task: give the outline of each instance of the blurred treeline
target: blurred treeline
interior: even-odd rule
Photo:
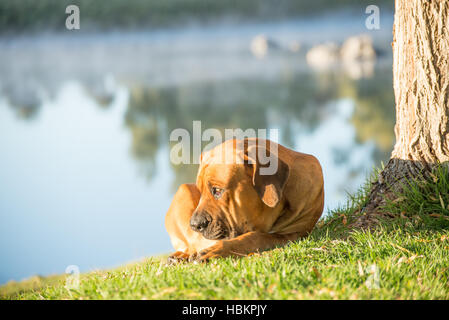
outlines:
[[[0,32],[11,32],[53,30],[61,30],[65,25],[65,8],[71,4],[79,6],[80,10],[82,29],[90,29],[94,28],[109,29],[149,27],[170,27],[183,25],[191,23],[215,23],[220,20],[229,21],[236,23],[261,21],[265,22],[297,17],[324,14],[338,10],[347,10],[364,11],[368,5],[374,4],[384,8],[392,8],[393,0],[266,0],[105,0],[101,1],[97,0],[0,0]]]

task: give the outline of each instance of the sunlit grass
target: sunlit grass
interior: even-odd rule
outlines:
[[[398,214],[397,218],[381,222],[379,227],[371,231],[353,230],[349,227],[367,200],[369,182],[353,196],[346,206],[333,211],[320,222],[309,237],[284,247],[243,258],[233,258],[219,259],[206,264],[183,264],[167,267],[163,258],[154,258],[115,270],[93,272],[81,275],[79,288],[73,289],[66,287],[64,279],[58,279],[48,284],[43,280],[40,287],[25,287],[26,283],[16,283],[1,289],[2,298],[25,299],[449,299],[449,234],[445,219],[424,215],[435,212],[447,216],[446,205],[449,201],[443,192],[448,185],[447,169],[434,172],[436,178],[430,182],[411,182],[404,192],[402,201],[390,202],[387,206],[390,211]],[[438,190],[446,206],[439,210],[437,205],[439,201]]]
[[[449,228],[449,166],[446,165],[435,168],[429,179],[422,178],[415,180],[408,180],[404,185],[404,191],[395,195],[395,200],[387,201],[385,208],[388,211],[402,216],[406,226],[413,220],[422,221],[422,225],[426,228]]]

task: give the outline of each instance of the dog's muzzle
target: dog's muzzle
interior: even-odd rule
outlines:
[[[197,232],[202,232],[208,227],[212,220],[211,216],[207,213],[205,212],[197,213],[195,212],[192,217],[190,221],[190,225],[193,230]]]
[[[229,237],[229,229],[223,221],[219,219],[212,219],[209,213],[202,211],[204,212],[195,212],[191,218],[190,223],[191,228],[195,231],[200,233],[207,239],[213,240],[222,239]]]

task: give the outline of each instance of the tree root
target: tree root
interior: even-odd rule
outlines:
[[[408,160],[404,160],[391,158],[385,167],[379,174],[378,178],[372,185],[367,204],[359,211],[360,216],[350,226],[351,228],[370,229],[375,228],[382,219],[396,217],[392,213],[386,212],[383,208],[388,200],[394,200],[397,194],[401,192],[405,183],[411,179],[422,178],[426,179],[429,178],[429,174],[432,170],[433,166],[424,162]]]

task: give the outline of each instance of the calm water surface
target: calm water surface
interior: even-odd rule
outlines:
[[[0,39],[0,284],[12,279],[18,280],[36,274],[63,273],[67,265],[78,265],[82,271],[115,266],[147,256],[169,252],[172,248],[164,227],[164,217],[174,192],[181,183],[194,181],[197,167],[193,165],[174,166],[169,160],[169,135],[176,127],[192,131],[193,120],[202,120],[202,128],[280,129],[279,142],[291,148],[317,156],[325,171],[326,211],[346,202],[348,192],[354,192],[374,166],[387,159],[393,144],[394,106],[391,75],[391,58],[388,51],[390,32],[379,32],[373,35],[377,44],[386,50],[386,57],[379,60],[370,74],[358,77],[340,68],[317,72],[305,65],[304,52],[294,53],[281,49],[272,51],[263,59],[254,58],[249,49],[249,42],[257,33],[266,32],[286,48],[290,40],[298,40],[306,47],[330,37],[338,42],[348,35],[365,31],[343,23],[337,31],[331,26],[318,32],[309,25],[291,23],[283,25],[248,26],[239,30],[221,27],[216,30],[97,34],[93,35],[46,35],[16,39]]]

